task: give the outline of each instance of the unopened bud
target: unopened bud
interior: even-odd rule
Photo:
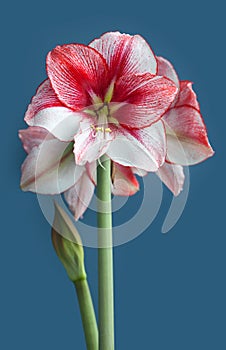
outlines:
[[[69,277],[71,281],[75,282],[79,280],[86,279],[86,275],[84,263],[84,253],[81,239],[78,232],[73,223],[69,217],[61,207],[55,202],[55,215],[52,230],[52,242],[56,252],[59,258],[64,266]]]

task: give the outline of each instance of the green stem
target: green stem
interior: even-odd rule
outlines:
[[[99,350],[114,350],[114,302],[113,279],[113,260],[112,237],[112,222],[111,199],[111,161],[106,156],[102,156],[97,171],[97,186],[98,208],[98,265],[99,287]]]
[[[85,279],[81,279],[74,282],[78,298],[83,326],[85,335],[87,350],[98,350],[98,332],[95,314],[92,301],[90,292],[87,280]]]

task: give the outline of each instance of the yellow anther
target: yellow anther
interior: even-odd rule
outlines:
[[[113,131],[109,128],[105,128],[105,132],[107,132],[111,133]]]
[[[94,127],[96,126],[92,124],[90,127],[92,127],[90,128],[96,131],[99,131],[104,132],[104,128],[102,127]]]
[[[94,127],[96,126],[92,124],[91,126],[90,124],[91,129],[92,129],[98,132],[98,131],[103,132],[107,132],[111,133],[112,132],[111,128],[107,127],[109,128],[99,127]]]
[[[95,127],[96,131],[99,131],[104,132],[104,128],[102,127],[96,127],[96,129]]]

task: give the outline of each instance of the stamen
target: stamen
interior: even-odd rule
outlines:
[[[111,117],[110,114],[110,108],[108,103],[104,102],[99,108],[95,110],[96,116],[97,116],[95,124],[91,124],[90,127],[93,131],[92,135],[95,137],[97,137],[99,133],[99,137],[100,136],[99,132],[104,134],[104,139],[107,135],[105,134],[110,133],[112,133],[112,129],[107,125],[109,125],[109,121],[112,122],[112,121],[117,122],[117,120]]]
[[[93,131],[97,131],[98,133],[98,131],[111,133],[112,131],[112,129],[108,127],[107,128],[101,127],[97,126],[99,127],[94,127],[96,126],[92,124],[91,126],[90,124],[90,126]]]
[[[96,127],[95,130],[98,131],[104,132],[104,128],[102,127]]]
[[[105,132],[107,132],[111,133],[113,131],[109,128],[105,128]]]

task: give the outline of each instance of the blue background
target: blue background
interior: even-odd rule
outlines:
[[[141,34],[147,39],[157,54],[167,57],[174,63],[181,79],[188,79],[194,81],[211,142],[216,152],[213,158],[190,169],[191,186],[185,211],[176,226],[166,235],[161,234],[161,227],[169,206],[171,195],[168,190],[164,189],[164,199],[159,214],[150,228],[134,241],[115,249],[115,298],[116,320],[116,349],[192,350],[209,349],[226,350],[225,328],[226,324],[225,243],[225,155],[225,87],[225,12],[219,0],[212,2],[182,1],[154,1],[140,0],[136,2],[117,0],[112,2],[96,1],[42,1],[35,2],[23,1],[2,4],[1,35],[1,182],[0,295],[0,348],[6,350],[85,349],[85,345],[75,292],[53,250],[50,239],[50,228],[42,214],[34,194],[21,192],[19,188],[20,166],[25,156],[17,136],[17,129],[25,127],[23,116],[27,105],[37,86],[45,77],[45,55],[58,44],[77,42],[87,43],[103,32],[111,30]],[[85,251],[88,274],[96,307],[97,291],[97,251],[91,248]],[[131,201],[126,210],[130,210]]]

